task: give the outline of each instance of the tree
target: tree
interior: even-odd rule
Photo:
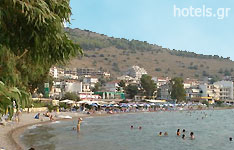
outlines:
[[[101,84],[98,82],[97,82],[92,90],[94,92],[98,92],[100,90]]]
[[[69,0],[54,1],[44,0],[31,1],[25,0],[1,0],[0,3],[0,66],[0,79],[4,84],[5,88],[10,89],[18,89],[23,97],[24,90],[29,95],[34,92],[34,91],[43,80],[44,77],[48,76],[50,66],[57,64],[64,64],[72,57],[83,53],[79,45],[72,42],[64,31],[63,22],[69,22],[71,11],[69,4]],[[3,103],[9,100],[10,102],[8,106],[11,107],[16,98],[8,96],[4,96],[6,98],[0,100]],[[26,101],[22,101],[20,105],[26,104]],[[11,95],[10,91],[8,90],[6,95]]]
[[[126,93],[130,95],[129,96],[131,99],[135,97],[134,96],[138,94],[138,86],[134,85],[131,85],[131,84],[127,86],[126,89]]]
[[[179,77],[177,77],[173,78],[170,82],[171,88],[171,97],[172,99],[176,99],[178,103],[179,102],[186,100],[185,96],[186,96],[184,87],[183,83],[183,79]]]
[[[157,89],[156,85],[152,79],[152,77],[147,75],[143,75],[140,80],[141,81],[141,85],[145,92],[146,96],[151,97],[149,96],[153,96],[153,94],[156,90]]]
[[[66,92],[63,98],[64,99],[66,99],[78,101],[81,99],[77,96],[77,94],[73,92]]]

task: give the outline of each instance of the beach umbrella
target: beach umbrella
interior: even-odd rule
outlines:
[[[99,107],[98,106],[96,103],[92,103],[91,106],[95,107]]]
[[[139,104],[137,105],[143,107],[145,105],[143,104]]]
[[[116,104],[112,106],[116,107],[120,107],[119,106],[118,104]]]
[[[152,105],[146,104],[143,106],[150,107]]]

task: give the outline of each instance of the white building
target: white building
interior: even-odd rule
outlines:
[[[160,77],[156,78],[158,77],[153,77],[152,80],[154,81],[158,88],[162,86],[163,85],[168,84],[170,82],[171,78],[167,77],[166,78]]]
[[[129,76],[130,76],[139,80],[142,76],[142,75],[147,74],[146,70],[143,68],[138,67],[140,66],[132,66],[127,72],[126,74]]]
[[[233,82],[231,81],[217,81],[219,82],[215,82],[214,85],[219,86],[220,90],[220,100],[225,100],[223,101],[228,100],[233,100]]]
[[[83,80],[84,83],[86,84],[90,84],[90,87],[95,87],[95,84],[98,83],[98,78],[89,76],[85,76]]]
[[[54,78],[58,78],[58,71],[56,67],[52,67],[51,69],[50,67],[50,72],[49,72],[52,77]]]
[[[105,91],[108,92],[117,92],[119,87],[121,87],[117,84],[120,82],[116,81],[112,81],[114,82],[109,82],[105,84]]]
[[[219,100],[220,98],[220,86],[218,85],[203,83],[205,84],[200,84],[199,86],[200,90],[201,98],[208,99]]]
[[[83,86],[82,83],[83,82],[66,82],[65,91],[65,92],[69,92],[78,93],[82,92],[83,87],[81,86]]]

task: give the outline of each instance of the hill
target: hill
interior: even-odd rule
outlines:
[[[198,54],[192,52],[176,50],[172,50],[156,45],[150,44],[145,41],[131,40],[115,38],[89,31],[85,30],[66,28],[65,30],[69,35],[72,40],[80,44],[83,49],[85,54],[82,58],[78,57],[72,60],[68,66],[68,67],[73,68],[81,68],[83,67],[94,68],[110,72],[114,77],[121,75],[130,67],[133,65],[137,65],[146,69],[149,74],[153,76],[160,76],[179,77],[188,78],[186,77],[201,79],[204,77],[208,77],[221,78],[224,76],[229,76],[234,75],[234,62],[229,59],[231,58],[225,58],[217,56]]]

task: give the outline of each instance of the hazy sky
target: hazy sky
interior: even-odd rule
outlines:
[[[134,39],[144,41],[162,46],[166,48],[181,50],[187,50],[201,54],[218,55],[225,57],[230,57],[234,61],[234,0],[71,0],[72,13],[73,13],[70,27],[75,28],[85,29],[110,36],[129,39]],[[201,8],[202,13],[197,12],[197,16],[190,16],[195,14],[195,10],[190,8]],[[208,17],[207,8],[212,8],[212,17]],[[185,15],[189,17],[178,17],[179,11]],[[181,10],[176,9],[176,13],[177,17],[174,16],[174,5]],[[224,19],[218,19],[217,17],[223,18]],[[199,15],[204,15],[199,17]]]

